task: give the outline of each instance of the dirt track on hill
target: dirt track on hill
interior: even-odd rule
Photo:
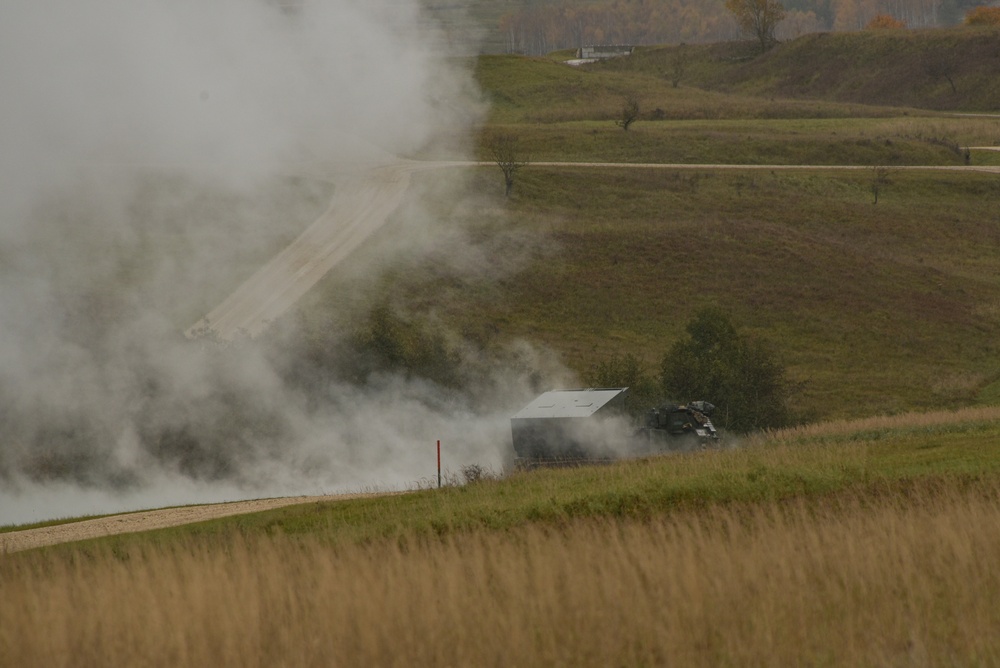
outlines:
[[[122,534],[146,531],[205,521],[230,516],[264,511],[291,505],[339,501],[381,494],[342,494],[340,495],[286,497],[143,511],[105,517],[58,525],[4,533],[0,533],[0,555],[46,546]]]
[[[255,337],[296,302],[332,268],[352,253],[383,225],[400,205],[409,186],[411,174],[416,171],[474,164],[466,162],[432,162],[398,161],[390,164],[333,178],[335,192],[329,208],[287,247],[263,266],[225,300],[185,332],[188,339],[207,334],[224,341],[231,341],[240,337]]]

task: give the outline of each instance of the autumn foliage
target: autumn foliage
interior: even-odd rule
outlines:
[[[896,19],[890,15],[886,14],[878,14],[865,26],[865,30],[903,29],[907,27],[905,22]]]
[[[699,41],[723,41],[729,38],[732,27],[722,8],[722,0],[614,0],[587,4],[565,0],[561,2],[533,3],[515,10],[501,19],[499,25],[508,52],[543,54],[556,49],[599,44],[657,44]]]
[[[973,9],[968,12],[965,17],[965,25],[995,26],[1000,25],[1000,7],[991,7],[981,6]]]
[[[775,0],[726,0],[725,7],[733,16],[743,33],[747,36],[757,41],[761,52],[765,51],[775,43],[775,30],[777,23],[784,19],[786,15],[783,5]]]

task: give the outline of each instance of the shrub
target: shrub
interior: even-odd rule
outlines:
[[[741,433],[784,426],[788,423],[787,401],[789,387],[783,366],[764,342],[741,334],[724,312],[708,307],[698,312],[687,326],[687,337],[675,343],[662,360],[662,388],[667,395],[678,401],[706,400],[716,405],[717,410],[712,419],[724,428]]]
[[[460,370],[461,362],[459,354],[449,346],[443,333],[430,328],[427,324],[408,320],[393,311],[387,306],[382,305],[373,309],[366,326],[355,334],[352,342],[354,367],[351,375],[360,380],[373,373],[382,372],[402,373],[409,377],[420,377],[444,386],[457,387],[460,383]]]
[[[629,352],[623,355],[616,354],[606,360],[593,365],[585,377],[586,382],[592,387],[628,387],[627,411],[633,415],[640,415],[661,402],[660,392],[654,377],[647,372],[639,358]]]
[[[897,19],[887,14],[878,14],[864,28],[867,30],[905,29],[907,27],[905,22]]]
[[[995,26],[1000,25],[1000,7],[992,7],[980,6],[974,8],[967,13],[964,21],[966,25],[975,26]]]

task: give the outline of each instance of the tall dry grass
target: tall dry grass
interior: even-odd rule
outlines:
[[[954,410],[931,411],[919,413],[913,412],[895,415],[878,415],[855,419],[831,420],[760,433],[747,438],[744,445],[777,445],[800,444],[807,441],[832,437],[880,432],[954,427],[959,429],[966,428],[969,423],[994,423],[1000,420],[1000,406],[977,406]]]
[[[318,538],[260,537],[143,546],[127,552],[113,547],[0,556],[0,664],[13,666],[160,665],[381,665],[386,666],[549,665],[986,665],[1000,663],[1000,577],[993,561],[1000,552],[1000,482],[946,483],[916,482],[905,494],[828,497],[824,500],[732,506],[678,513],[646,522],[583,521],[545,527],[332,547]]]

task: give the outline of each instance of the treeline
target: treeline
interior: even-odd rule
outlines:
[[[739,29],[724,5],[724,0],[607,0],[595,2],[575,2],[571,0],[524,0],[517,9],[505,15],[498,24],[507,52],[540,55],[556,50],[598,44],[619,44],[638,45],[725,41],[739,38]],[[889,15],[911,29],[959,24],[966,12],[981,3],[974,0],[788,0],[783,3],[787,11],[786,18],[777,26],[776,37],[781,40],[791,39],[810,32],[864,29],[875,17]]]
[[[725,10],[723,0],[613,0],[596,4],[584,4],[566,0],[559,2],[531,2],[501,19],[500,27],[508,52],[538,55],[555,50],[597,44],[625,44],[634,45],[727,40],[736,36],[736,26]]]

